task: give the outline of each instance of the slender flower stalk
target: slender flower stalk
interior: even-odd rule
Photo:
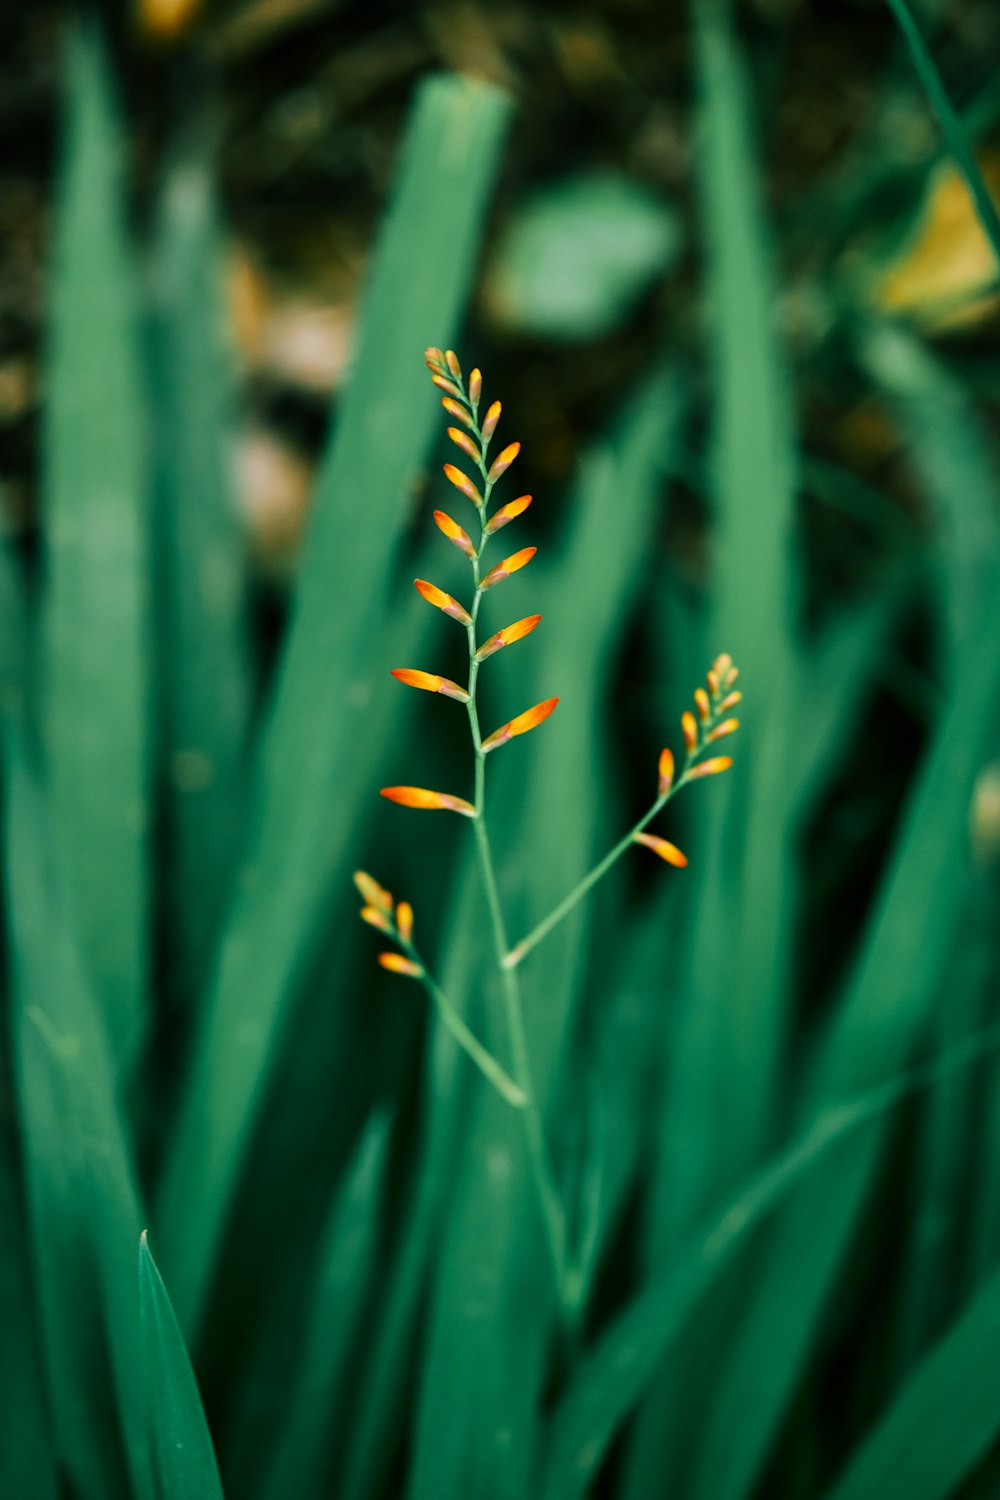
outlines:
[[[382,788],[384,798],[412,809],[457,812],[473,824],[497,967],[501,978],[511,1066],[509,1072],[475,1038],[433,977],[413,944],[413,911],[406,902],[393,906],[392,897],[367,874],[356,878],[365,903],[361,918],[393,940],[398,949],[380,954],[379,962],[388,970],[421,983],[457,1042],[501,1095],[520,1110],[560,1304],[568,1329],[574,1325],[585,1280],[582,1269],[585,1246],[570,1254],[567,1219],[546,1143],[541,1113],[533,1085],[518,966],[633,844],[643,845],[676,869],[688,864],[685,855],[665,838],[646,832],[646,827],[687,783],[728,769],[730,757],[708,753],[739,726],[729,713],[741,697],[732,687],[738,675],[728,654],[718,657],[695,696],[695,713],[685,712],[680,723],[686,752],[680,776],[676,777],[672,751],[664,749],[659,757],[657,798],[641,819],[547,917],[513,947],[509,945],[486,817],[486,763],[489,755],[544,722],[555,710],[559,698],[546,698],[483,736],[478,701],[479,672],[486,660],[535,631],[542,615],[527,616],[478,641],[478,621],[483,596],[533,560],[535,547],[522,547],[485,570],[484,555],[491,537],[526,511],[533,497],[525,494],[490,511],[495,486],[520,455],[520,443],[508,442],[492,460],[488,455],[503,409],[494,400],[481,420],[482,374],[474,369],[466,382],[455,352],[430,348],[425,356],[434,384],[443,392],[442,405],[456,425],[447,427],[448,438],[475,470],[474,478],[453,462],[444,465],[444,477],[475,509],[479,524],[477,541],[444,510],[434,510],[435,525],[470,561],[472,592],[468,605],[424,579],[414,580],[421,597],[465,628],[469,670],[466,685],[418,668],[395,669],[392,675],[405,685],[452,698],[466,705],[474,762],[474,800],[407,785]]]

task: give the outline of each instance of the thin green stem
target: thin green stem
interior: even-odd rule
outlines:
[[[399,939],[404,949],[423,970],[421,980],[430,997],[441,1020],[455,1040],[485,1077],[509,1104],[518,1109],[525,1109],[529,1102],[524,1091],[473,1034],[435,980],[427,970],[412,944]]]

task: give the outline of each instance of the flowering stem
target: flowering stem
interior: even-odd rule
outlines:
[[[442,1022],[462,1049],[507,1102],[517,1109],[526,1109],[529,1102],[526,1093],[510,1076],[473,1034],[423,963],[412,944],[398,939],[406,952],[422,969],[421,981],[432,1001]]]
[[[533,1088],[519,977],[503,965],[508,945],[485,812],[485,759],[476,696],[478,673],[476,626],[481,600],[481,561],[487,541],[486,520],[492,485],[488,479],[484,451],[478,465],[484,482],[483,504],[479,511],[481,529],[478,547],[472,562],[475,591],[467,631],[469,666],[467,710],[475,756],[475,836],[492,928],[497,966],[502,972],[505,1014],[516,1086],[524,1097],[522,1111],[527,1152],[537,1190],[561,1306],[565,1305],[566,1273],[566,1221],[545,1142],[541,1115]],[[476,435],[481,440],[481,430],[476,416]]]

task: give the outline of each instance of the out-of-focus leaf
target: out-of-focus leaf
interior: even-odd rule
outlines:
[[[882,1500],[889,1495],[907,1496],[907,1500],[948,1500],[991,1446],[1000,1431],[1000,1406],[997,1402],[995,1374],[1000,1335],[1000,1276],[994,1276],[978,1293],[892,1401],[891,1406],[849,1462],[845,1473],[825,1500]]]
[[[141,1392],[141,1366],[133,1255],[140,1231],[138,1204],[104,1019],[73,944],[72,927],[53,860],[52,825],[17,738],[8,736],[5,761],[5,818],[8,915],[12,940],[14,1066],[48,1388],[58,1457],[81,1495],[145,1497],[148,1485]]]
[[[142,376],[138,358],[137,322],[118,168],[119,128],[102,51],[95,32],[74,33],[68,53],[68,107],[56,208],[47,369],[47,397],[43,410],[43,530],[45,585],[41,623],[43,710],[41,714],[55,821],[65,850],[71,903],[86,964],[108,1017],[113,1050],[122,1060],[131,1057],[142,1041],[146,984],[149,652],[147,606],[147,507]]]
[[[161,423],[158,448],[161,469],[157,520],[163,697],[162,728],[168,798],[166,831],[172,970],[185,989],[200,977],[220,915],[242,822],[244,764],[251,692],[246,613],[246,550],[232,489],[230,375],[224,350],[220,244],[205,149],[191,146],[179,156],[167,177],[160,214],[156,287],[158,300],[153,342]]]
[[[251,1129],[281,1029],[297,993],[297,977],[326,920],[326,882],[357,816],[344,786],[357,767],[375,673],[371,644],[380,615],[404,498],[434,427],[436,404],[419,352],[428,344],[448,342],[463,308],[508,112],[507,99],[492,86],[447,76],[424,84],[408,133],[399,183],[370,273],[353,373],[320,476],[287,645],[270,720],[266,727],[246,857],[204,1015],[160,1200],[160,1246],[182,1325],[198,1323]]]
[[[491,313],[505,326],[539,336],[582,341],[608,334],[622,321],[649,286],[671,264],[681,248],[677,217],[670,208],[639,183],[611,171],[594,171],[552,183],[517,211],[499,240],[490,268],[487,291]]]
[[[222,1500],[222,1487],[194,1373],[170,1299],[152,1255],[144,1231],[139,1244],[138,1289],[151,1456],[157,1500]]]

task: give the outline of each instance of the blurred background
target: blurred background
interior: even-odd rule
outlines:
[[[982,214],[1000,180],[1000,10],[988,0],[924,0],[911,8],[969,154],[961,161],[891,7],[877,0],[359,5],[328,0],[143,0],[88,9],[36,1],[0,18],[0,600],[7,890],[2,1183],[12,1225],[0,1298],[18,1327],[6,1358],[12,1496],[142,1494],[133,1464],[131,1234],[146,1223],[195,1361],[228,1495],[371,1497],[677,1495],[699,1499],[996,1493],[999,1415],[971,1410],[1000,1318],[1000,1089],[995,1069],[1000,799],[996,404],[1000,398],[999,225]],[[694,789],[657,827],[691,856],[683,876],[635,853],[524,970],[536,1077],[573,1232],[588,1249],[581,1351],[561,1342],[518,1128],[432,1021],[418,989],[377,971],[349,880],[359,864],[416,904],[420,944],[475,1028],[504,1056],[477,879],[459,823],[384,807],[378,786],[409,781],[468,794],[469,752],[447,704],[409,703],[388,678],[393,665],[462,674],[451,632],[408,596],[414,571],[459,593],[461,569],[430,523],[446,452],[422,352],[450,344],[505,405],[500,437],[524,446],[502,497],[536,496],[515,543],[541,548],[489,627],[540,609],[546,633],[488,667],[488,727],[550,692],[564,700],[542,735],[504,751],[490,795],[511,932],[526,932],[651,802],[657,757],[715,653],[733,652],[747,693],[734,777]],[[658,1333],[644,1354],[624,1318],[706,1225],[826,1109],[862,1098],[878,1122],[809,1176],[691,1304],[639,1320]],[[943,1409],[942,1475],[917,1462],[917,1437]],[[953,1365],[926,1364],[982,1294]],[[623,1348],[642,1371],[622,1396]],[[903,1399],[902,1437],[878,1424]]]

